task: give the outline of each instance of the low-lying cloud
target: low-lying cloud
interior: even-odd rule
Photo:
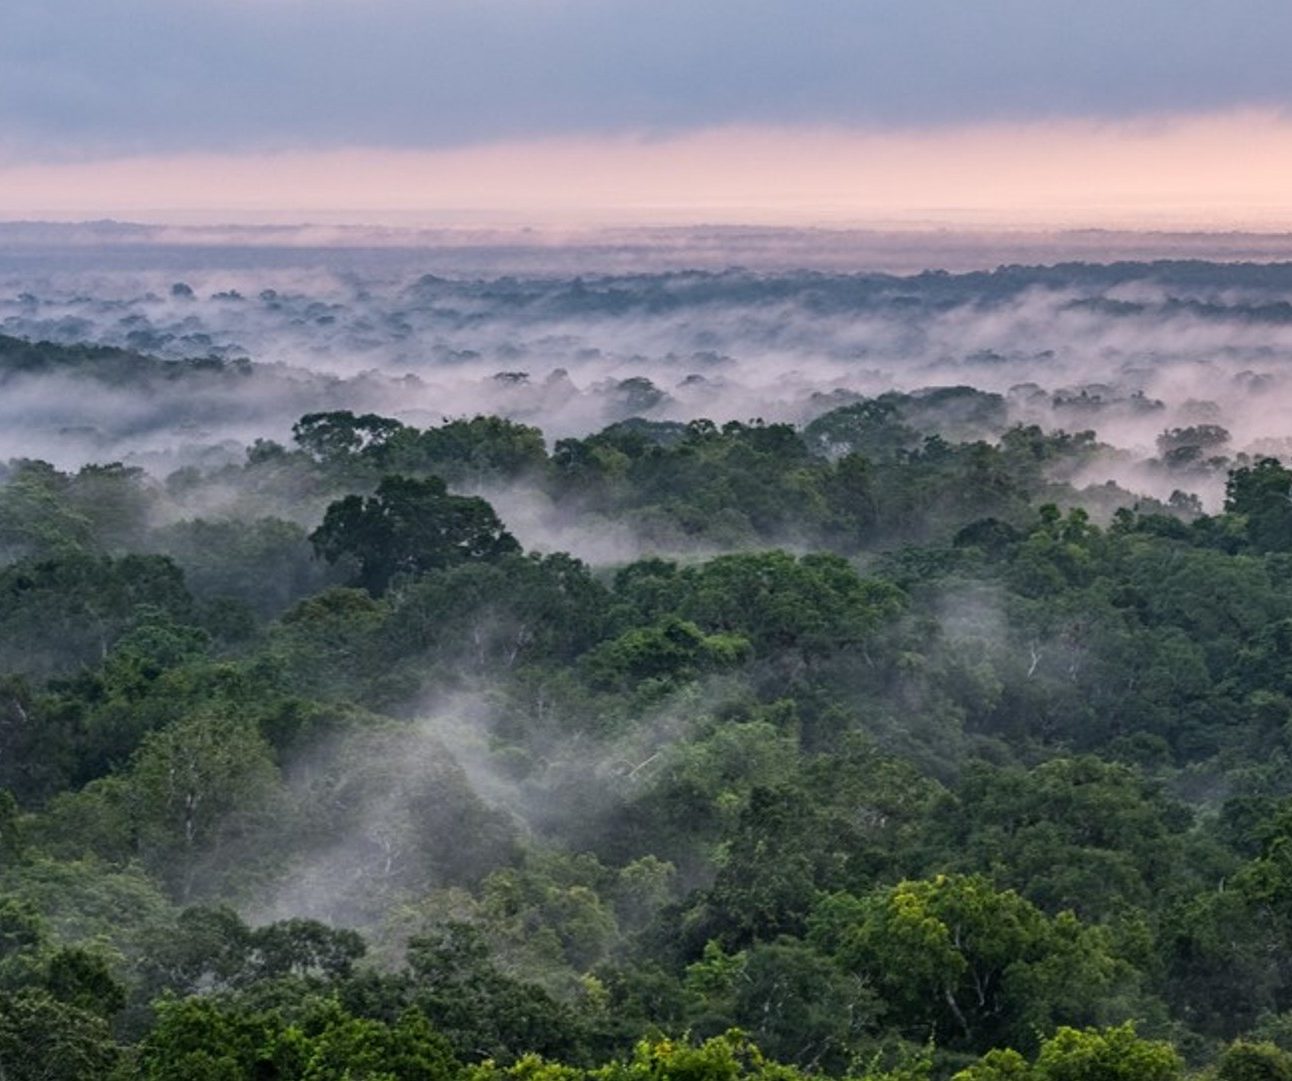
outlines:
[[[71,370],[7,370],[0,405],[0,457],[45,457],[61,467],[122,458],[163,475],[182,464],[236,461],[255,438],[285,440],[302,413],[331,409],[379,412],[424,427],[450,417],[493,413],[538,426],[550,440],[584,435],[626,418],[788,421],[798,425],[863,396],[959,384],[1002,395],[1005,408],[991,423],[947,432],[954,438],[992,437],[1016,422],[1096,434],[1127,457],[1093,462],[1084,482],[1117,478],[1163,498],[1190,479],[1149,466],[1164,431],[1209,423],[1228,433],[1217,453],[1280,453],[1286,448],[1292,350],[1292,266],[1193,262],[1005,268],[992,273],[895,275],[781,270],[567,275],[558,258],[544,274],[448,274],[443,262],[510,258],[492,247],[361,249],[360,257],[320,270],[311,249],[251,257],[245,248],[207,249],[185,267],[173,259],[193,249],[148,245],[161,265],[124,266],[94,250],[66,245],[60,266],[0,263],[0,332],[23,339],[118,346],[158,359],[124,366],[98,360]],[[520,522],[543,520],[545,510],[534,493],[495,493]],[[1220,480],[1200,478],[1213,505]],[[607,534],[603,547],[619,551],[622,539]],[[419,273],[423,258],[441,272]]]

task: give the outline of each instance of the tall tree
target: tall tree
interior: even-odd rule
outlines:
[[[443,481],[436,477],[417,479],[393,475],[383,478],[373,496],[351,495],[329,505],[322,524],[309,536],[318,554],[331,562],[350,556],[359,562],[358,582],[374,594],[383,593],[397,574],[415,575],[468,560],[491,560],[520,551],[520,547],[484,499],[449,494]]]

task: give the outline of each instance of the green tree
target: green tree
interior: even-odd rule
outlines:
[[[443,481],[433,476],[421,480],[392,475],[382,478],[373,497],[352,495],[330,505],[320,526],[309,537],[319,555],[331,562],[352,556],[359,564],[359,583],[376,595],[382,593],[397,574],[416,575],[468,560],[493,560],[521,550],[514,538],[507,532],[487,502],[480,498],[450,495]]]
[[[252,723],[237,717],[196,713],[148,735],[133,759],[128,776],[131,816],[137,832],[139,850],[145,861],[175,883],[182,898],[190,895],[194,884],[192,876],[200,857],[211,854],[223,841],[229,840],[263,815],[276,792],[277,774],[268,746]]]
[[[293,426],[293,439],[300,447],[318,461],[328,465],[342,464],[370,448],[380,448],[405,429],[399,421],[374,414],[357,415],[347,410],[305,414]]]
[[[466,1062],[489,1058],[508,1063],[529,1052],[578,1060],[583,1059],[586,1034],[575,1013],[536,985],[512,978],[498,971],[489,960],[487,947],[476,928],[451,922],[408,943],[408,959],[414,1004],[428,1017],[435,1029],[448,1039],[456,1054]]]
[[[76,1008],[110,1019],[126,1005],[126,989],[113,975],[108,961],[102,956],[79,947],[63,947],[52,955],[46,966],[45,986],[58,1000]]]
[[[999,1045],[1027,1046],[1035,1032],[1063,1021],[1084,1021],[1124,1007],[1118,997],[1134,974],[1116,959],[1106,935],[1096,928],[1084,928],[1070,913],[1051,919],[1011,890],[998,891],[982,876],[939,875],[930,880],[906,881],[859,898],[843,893],[822,899],[811,920],[811,940],[849,970],[871,979],[890,1011],[891,1020],[911,1032],[932,1029],[941,1045],[981,1052]]]
[[[1183,1065],[1179,1055],[1168,1043],[1141,1039],[1136,1033],[1134,1024],[1128,1023],[1104,1030],[1061,1028],[1051,1037],[1043,1041],[1035,1063],[1036,1081],[1174,1081],[1181,1077]]]
[[[1277,459],[1263,458],[1253,465],[1238,468],[1230,474],[1226,487],[1225,510],[1242,517],[1246,525],[1246,534],[1253,547],[1260,551],[1285,551],[1292,548],[1292,471],[1282,466]]]
[[[32,989],[12,994],[0,993],[0,1076],[7,1081],[100,1081],[109,1076],[121,1054],[111,1035],[107,1022],[99,1014],[59,1000],[45,991]]]
[[[302,1023],[309,1040],[302,1042],[303,1067],[299,1075],[300,1081],[355,1081],[360,1078],[384,1081],[448,1081],[459,1076],[460,1069],[444,1039],[435,1033],[424,1015],[414,1010],[405,1010],[391,1025],[378,1020],[348,1016],[332,1002]]]
[[[157,1022],[136,1051],[135,1070],[140,1081],[241,1081],[257,1077],[299,1078],[303,1053],[302,1040],[287,1038],[281,1017],[242,1010],[211,998],[163,999],[156,1004]]]
[[[868,1038],[876,1031],[882,1006],[873,990],[858,976],[843,972],[836,964],[801,941],[785,937],[772,942],[756,944],[734,955],[725,954],[715,941],[707,945],[702,959],[687,968],[686,988],[700,1003],[691,1020],[694,1031],[701,1035],[737,1028],[745,1032],[771,1059],[814,1072],[840,1073],[848,1068]]]
[[[1231,1044],[1223,1051],[1216,1064],[1214,1081],[1292,1081],[1292,1055],[1271,1043],[1258,1043],[1239,1040]]]

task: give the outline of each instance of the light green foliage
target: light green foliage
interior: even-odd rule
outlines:
[[[240,1013],[223,1007],[211,999],[191,998],[159,1003],[157,1024],[139,1047],[135,1074],[143,1081],[235,1081],[269,1065],[298,1065],[301,1057],[299,1041],[284,1037],[282,1021],[273,1017]]]
[[[598,892],[598,887],[608,890],[609,871],[591,858],[565,858],[553,856],[536,860],[524,870],[508,868],[493,872],[481,883],[479,918],[500,956],[516,961],[528,953],[531,964],[518,966],[539,973],[545,960],[582,974],[604,960],[616,937],[617,925],[614,912]]]
[[[1103,1030],[1060,1028],[1053,1037],[1043,1041],[1034,1066],[1038,1081],[1174,1081],[1182,1075],[1182,1060],[1168,1043],[1138,1038],[1133,1024],[1127,1023],[1120,1026]]]
[[[349,1016],[335,1001],[324,1000],[310,1006],[296,1022],[287,1022],[278,1012],[259,1012],[207,999],[192,998],[160,1004],[158,1023],[140,1048],[135,1074],[142,1081],[239,1081],[247,1077],[268,1076],[293,1081],[446,1081],[458,1071],[449,1050],[420,1014],[405,1012],[391,1023]]]
[[[995,1049],[986,1053],[978,1062],[955,1074],[952,1081],[1036,1081],[1036,1072],[1022,1055],[1012,1049]]]
[[[682,571],[676,584],[675,604],[705,630],[740,634],[748,637],[758,655],[794,649],[806,658],[858,646],[903,609],[903,594],[889,583],[862,579],[844,559],[825,555],[811,555],[796,559],[782,552],[720,557],[698,568]]]
[[[662,692],[670,689],[672,684],[691,680],[707,672],[733,667],[749,657],[751,650],[749,642],[738,634],[706,635],[695,623],[673,617],[654,626],[634,629],[607,643],[590,655],[588,662],[594,683],[607,688],[633,688],[646,681],[653,682]]]
[[[1182,1060],[1168,1043],[1139,1038],[1131,1022],[1116,1027],[1099,1030],[1062,1027],[1042,1042],[1035,1060],[1031,1065],[1018,1053],[1010,1049],[990,1051],[978,1062],[956,1074],[952,1081],[1176,1081],[1184,1076]]]
[[[44,463],[20,462],[10,466],[0,493],[0,553],[8,560],[32,556],[47,556],[60,552],[73,551],[91,542],[92,534],[91,523],[82,515],[71,510],[59,496],[66,479]]]
[[[74,474],[63,474],[41,461],[19,460],[0,468],[0,560],[67,555],[82,550],[106,555],[143,549],[158,496],[157,485],[141,469],[116,463],[86,465]]]
[[[43,948],[46,944],[47,928],[38,910],[33,906],[11,897],[4,897],[0,902],[0,989],[13,990],[38,981],[44,959]]]
[[[1117,960],[1107,935],[1099,928],[1085,928],[1068,913],[1051,919],[1012,891],[997,890],[982,876],[938,876],[930,880],[906,881],[860,898],[841,893],[823,899],[812,918],[812,940],[851,970],[873,981],[893,1013],[907,1025],[930,1025],[940,1044],[983,1051],[998,1044],[1025,1045],[1034,1031],[1045,1031],[1057,1022],[1083,1021],[1117,1009],[1116,995],[1131,978],[1132,969]]]
[[[627,1059],[589,1070],[581,1070],[546,1061],[538,1056],[527,1056],[504,1070],[490,1062],[468,1071],[469,1081],[801,1081],[812,1074],[769,1060],[746,1034],[738,1030],[730,1030],[696,1044],[685,1040],[651,1039],[638,1042]],[[861,1073],[850,1073],[854,1081],[928,1081],[930,1064],[925,1056],[916,1055],[894,1069],[870,1068]]]
[[[444,1040],[435,1033],[423,1015],[413,1010],[405,1011],[392,1023],[346,1016],[338,1006],[328,1004],[303,1021],[304,1039],[300,1040],[301,1081],[352,1081],[356,1078],[370,1078],[378,1081],[448,1081],[458,1075],[459,1070]]]
[[[528,1056],[504,1071],[489,1062],[471,1072],[471,1081],[627,1081],[793,1081],[803,1076],[799,1071],[767,1061],[758,1048],[741,1033],[733,1031],[712,1038],[698,1045],[679,1040],[644,1040],[637,1043],[628,1059],[608,1064],[598,1069],[577,1071]]]
[[[629,933],[641,930],[667,903],[675,898],[678,892],[677,869],[673,864],[654,855],[646,855],[627,864],[619,870],[615,880],[614,893],[617,921],[620,929]]]

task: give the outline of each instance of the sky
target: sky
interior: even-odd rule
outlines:
[[[592,222],[711,221],[1292,228],[1292,203],[1284,191],[1292,160],[1291,4],[1284,0],[590,0],[6,0],[0,47],[0,218],[80,216],[294,218],[334,214],[436,221]]]

